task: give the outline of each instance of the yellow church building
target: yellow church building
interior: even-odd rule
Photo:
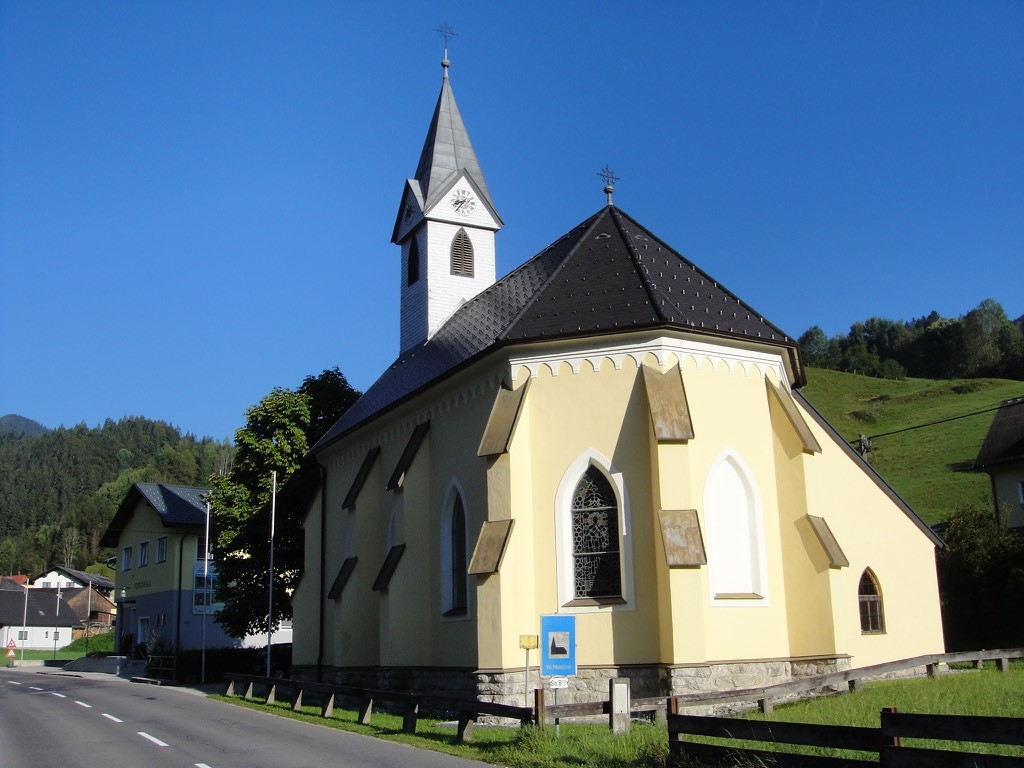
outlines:
[[[605,206],[504,278],[495,279],[495,233],[503,227],[452,92],[445,60],[441,91],[414,177],[406,181],[392,237],[401,250],[401,339],[398,359],[312,450],[325,471],[322,491],[306,517],[305,571],[294,597],[296,672],[305,677],[391,688],[455,692],[511,703],[522,701],[524,652],[519,637],[539,634],[543,617],[572,617],[573,648],[557,648],[577,664],[565,701],[607,694],[609,677],[630,677],[634,696],[653,696],[757,685],[943,650],[934,550],[939,539],[798,393],[806,378],[794,340],[614,204],[610,185]]]

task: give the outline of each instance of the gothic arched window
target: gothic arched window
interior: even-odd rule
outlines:
[[[453,240],[451,247],[451,275],[474,277],[474,252],[472,243],[465,229],[460,227]]]
[[[869,567],[863,573],[860,579],[858,590],[858,598],[861,629],[862,633],[885,633],[884,615],[881,592],[878,581]]]
[[[574,593],[576,599],[596,599],[622,596],[618,520],[618,507],[616,497],[609,481],[600,470],[591,464],[575,488],[571,510]]]
[[[453,487],[450,492],[450,497],[442,523],[441,542],[442,611],[444,616],[466,616],[468,611],[467,538],[466,512],[461,493]]]

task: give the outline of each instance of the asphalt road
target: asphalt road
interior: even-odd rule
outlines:
[[[382,768],[413,766],[428,768],[481,768],[484,764],[331,729],[209,700],[201,694],[184,689],[128,683],[123,680],[2,668],[0,672],[0,768],[94,768],[100,764],[117,768],[320,768],[327,766]]]

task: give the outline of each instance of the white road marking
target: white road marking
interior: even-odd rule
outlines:
[[[8,681],[8,682],[14,685],[21,685],[22,683],[17,681],[11,680]]]
[[[195,763],[195,768],[211,768],[211,767],[204,763],[197,763],[196,765]]]
[[[67,696],[61,693],[57,692],[51,692],[51,695],[62,698],[67,698]]]
[[[116,723],[123,723],[123,720],[120,719],[112,715],[105,713],[104,712],[102,716]]]
[[[166,747],[170,745],[144,732],[136,732],[142,737],[161,747]]]
[[[79,700],[75,700],[76,704],[85,708],[92,708],[92,705],[89,704]]]
[[[29,686],[29,688],[30,690],[41,691],[44,689],[43,688],[35,686]]]

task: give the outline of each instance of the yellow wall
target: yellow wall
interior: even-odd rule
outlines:
[[[328,469],[325,594],[348,553],[359,561],[339,601],[324,599],[327,622],[324,664],[339,666],[452,666],[497,669],[521,666],[520,634],[537,634],[541,614],[573,612],[576,616],[579,665],[667,664],[851,654],[855,666],[942,650],[933,544],[810,414],[804,415],[823,451],[809,455],[783,410],[765,389],[765,375],[776,382],[786,365],[777,352],[753,344],[735,360],[674,354],[576,355],[564,345],[551,345],[551,358],[574,361],[548,365],[495,354],[349,436],[318,456]],[[765,576],[761,599],[716,600],[709,589],[709,567],[667,568],[658,517],[660,509],[695,509],[706,537],[708,475],[726,456],[742,469],[756,499]],[[625,605],[567,608],[559,598],[557,525],[559,488],[572,487],[590,459],[618,479],[627,510],[623,557],[632,560]],[[470,556],[483,522],[511,517],[515,523],[499,574],[469,578],[469,620],[442,618],[440,562],[442,515],[452,482],[461,489],[466,509]],[[680,369],[696,435],[686,443],[660,443],[653,438],[646,392],[637,361],[664,370]],[[306,521],[306,571],[296,596],[296,663],[315,663],[319,591],[319,508],[317,504]],[[482,458],[475,455],[500,381],[504,375],[530,385],[507,455]],[[882,584],[887,630],[885,635],[861,635],[856,586],[864,568],[871,566]],[[399,490],[383,490],[416,424],[429,419],[431,427]],[[849,568],[831,569],[806,515],[824,516],[850,561]],[[387,551],[388,526],[393,515],[395,539],[407,549],[386,592],[370,590]],[[340,506],[367,452],[376,445],[382,451],[352,510]]]

